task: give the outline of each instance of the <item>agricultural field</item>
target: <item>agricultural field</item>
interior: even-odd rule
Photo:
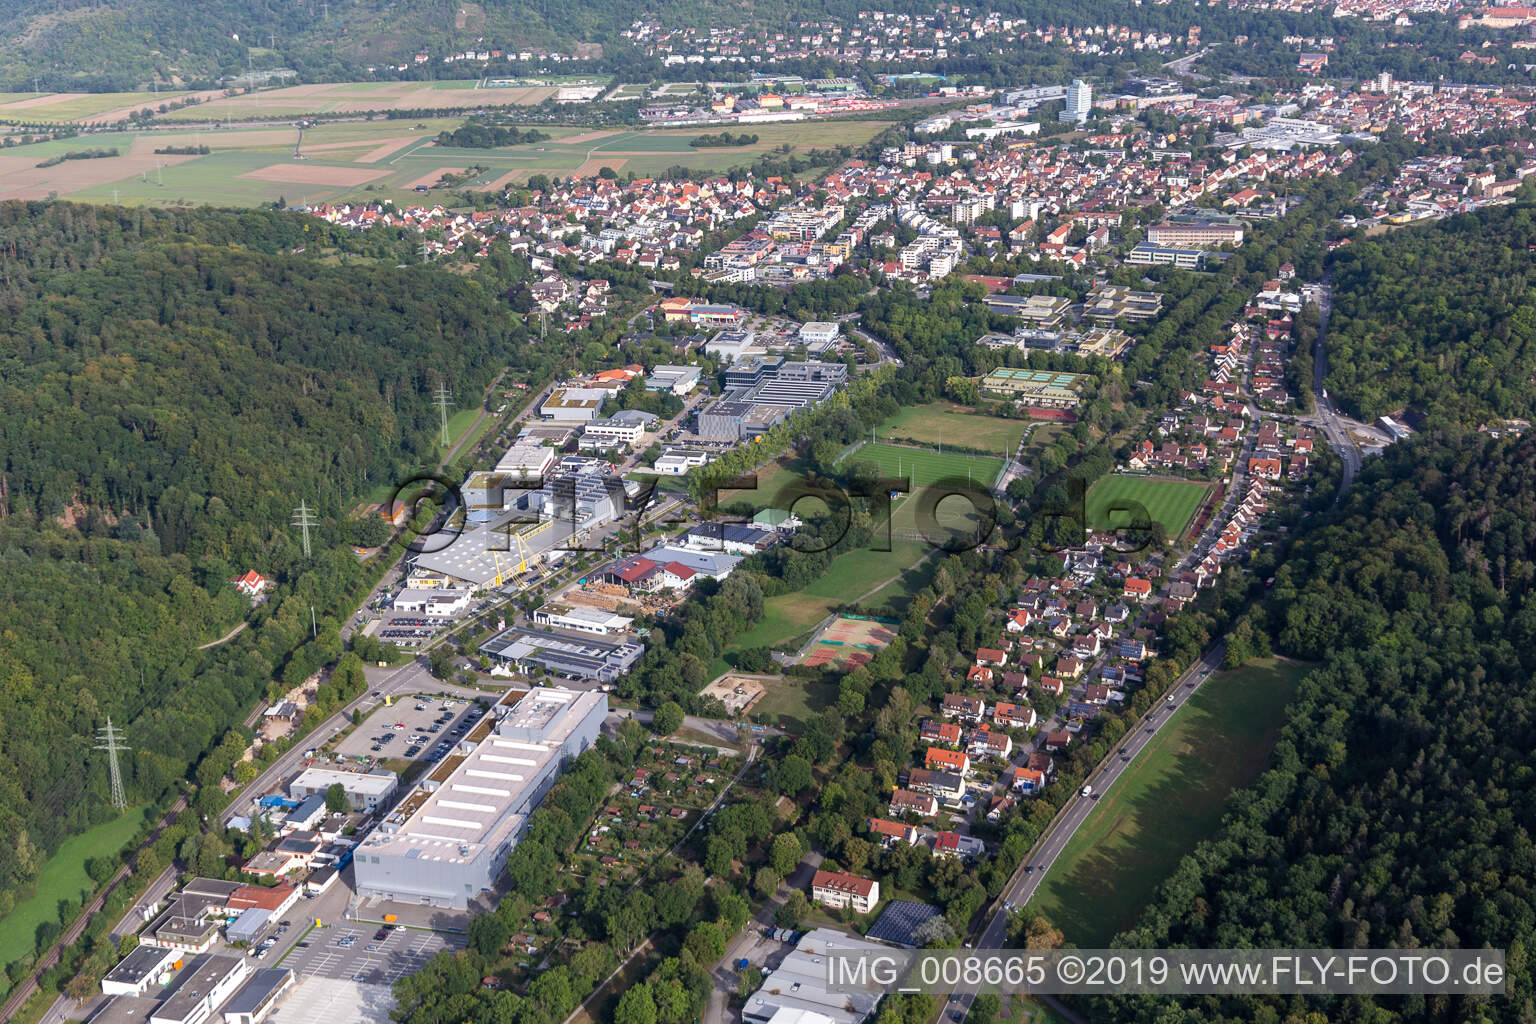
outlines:
[[[1189,524],[1210,489],[1210,485],[1196,482],[1117,475],[1102,477],[1090,488],[1086,497],[1086,512],[1089,527],[1101,529],[1126,525],[1130,519],[1125,512],[1116,512],[1112,518],[1107,510],[1111,505],[1120,502],[1138,502],[1145,507],[1152,520],[1163,525],[1170,539],[1177,538]]]
[[[760,126],[755,146],[695,150],[688,144],[700,131],[592,131],[575,128],[540,128],[553,138],[543,142],[485,150],[438,147],[434,136],[463,122],[457,118],[320,124],[300,132],[292,124],[228,129],[163,128],[140,133],[116,132],[0,150],[0,200],[57,198],[165,207],[202,204],[249,206],[282,201],[295,204],[392,199],[398,203],[421,203],[445,174],[461,174],[469,167],[483,168],[464,187],[487,192],[526,182],[533,173],[595,175],[603,166],[644,175],[658,175],[677,164],[718,171],[745,164],[784,142],[801,151],[839,141],[858,143],[882,127],[876,122]],[[36,165],[67,152],[118,149],[118,156],[72,160],[44,169]],[[206,146],[209,154],[156,154],[155,149]]]
[[[1031,903],[1065,933],[1066,940],[1083,948],[1111,946],[1115,934],[1132,925],[1159,885],[1193,848],[1218,828],[1228,795],[1251,782],[1266,766],[1285,719],[1284,710],[1311,666],[1268,659],[1212,676],[1147,747],[1114,787],[1105,793],[1064,850]]]
[[[896,441],[942,444],[947,438],[950,442],[1001,454],[1006,452],[1011,456],[1017,449],[1021,439],[1031,426],[1031,421],[1007,419],[972,412],[963,407],[944,400],[904,409],[875,428],[877,436]]]
[[[316,114],[356,113],[396,109],[411,110],[485,108],[535,105],[555,95],[556,86],[548,84],[505,87],[484,87],[478,79],[428,82],[378,82],[320,83],[261,90],[256,93],[229,96],[219,93],[200,103],[164,115],[166,120],[194,121]]]
[[[124,120],[134,111],[156,106],[190,95],[184,91],[143,91],[114,93],[0,93],[0,124],[15,123],[35,123],[58,124],[76,122],[92,124],[109,124]],[[201,93],[205,96],[215,96],[221,93]]]

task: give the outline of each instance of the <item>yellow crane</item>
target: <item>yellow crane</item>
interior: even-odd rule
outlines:
[[[519,559],[515,568],[515,574],[520,575],[528,570],[528,550],[521,534],[509,531],[509,537],[515,541],[519,555]],[[508,580],[508,574],[500,558],[500,552],[493,550],[491,552],[497,568],[497,573],[494,580],[494,585],[498,587],[503,586]]]

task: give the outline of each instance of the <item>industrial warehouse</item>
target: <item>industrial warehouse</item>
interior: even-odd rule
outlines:
[[[525,828],[528,817],[544,798],[565,765],[595,742],[608,709],[605,693],[546,688],[529,691],[512,704],[516,691],[510,693],[459,742],[453,754],[435,766],[376,829],[359,845],[354,860],[358,895],[462,910],[480,892],[491,887]]]

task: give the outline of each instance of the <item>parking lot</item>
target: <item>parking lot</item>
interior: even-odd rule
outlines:
[[[416,647],[433,636],[445,623],[445,619],[406,614],[389,614],[383,617],[373,632],[376,637],[404,647]]]
[[[300,976],[294,988],[268,1019],[271,1024],[374,1024],[389,1020],[389,1012],[395,1004],[391,989],[383,984],[363,984],[346,981],[325,980]]]
[[[402,976],[416,972],[441,951],[463,949],[467,941],[461,936],[405,928],[353,923],[312,930],[280,965],[290,968],[299,976],[351,981],[363,984],[391,985]]]
[[[464,700],[401,696],[390,707],[380,706],[357,728],[337,745],[337,753],[346,756],[388,758],[433,759],[434,752],[469,731],[466,719],[481,706]]]

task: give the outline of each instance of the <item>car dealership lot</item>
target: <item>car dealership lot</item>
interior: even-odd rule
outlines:
[[[465,700],[402,696],[389,707],[379,706],[363,723],[337,745],[337,753],[347,756],[372,756],[378,758],[426,757],[440,744],[457,738],[453,732],[462,725],[467,733],[466,718],[480,705]],[[413,747],[418,748],[414,754],[405,753]]]

